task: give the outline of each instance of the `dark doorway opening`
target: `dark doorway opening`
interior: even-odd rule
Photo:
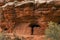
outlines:
[[[35,34],[34,33],[34,29],[35,27],[39,27],[41,26],[36,23],[32,23],[28,26],[31,27],[31,35]]]
[[[4,28],[4,31],[7,31],[8,29],[9,28]]]

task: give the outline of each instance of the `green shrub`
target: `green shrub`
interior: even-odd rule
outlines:
[[[60,40],[60,24],[58,24],[54,22],[50,21],[49,23],[48,21],[48,26],[46,30],[45,29],[45,33],[47,37],[47,38],[51,38],[51,40]]]
[[[4,34],[6,33],[3,32],[1,33],[0,34],[0,40],[10,40],[12,39],[8,36]]]

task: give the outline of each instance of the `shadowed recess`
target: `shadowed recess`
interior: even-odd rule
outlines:
[[[31,27],[31,35],[33,35],[34,31],[34,27],[39,27],[41,26],[36,23],[32,23],[28,26]]]

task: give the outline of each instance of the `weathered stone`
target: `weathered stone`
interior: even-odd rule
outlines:
[[[6,21],[2,22],[2,25],[4,25],[3,28],[7,27],[9,29],[8,32],[11,32],[12,31],[13,33],[12,29],[13,31],[13,28],[16,33],[16,35],[31,35],[31,27],[30,29],[29,24],[33,21],[37,21],[37,23],[40,27],[35,28],[37,27],[34,28],[34,33],[32,34],[37,35],[44,35],[44,32],[47,26],[47,24],[49,21],[53,21],[58,23],[59,21],[60,23],[60,16],[59,18],[60,14],[60,9],[54,10],[56,9],[52,6],[54,5],[49,4],[47,7],[47,4],[39,4],[38,8],[35,8],[36,5],[34,3],[33,5],[29,4],[22,4],[25,6],[23,7],[20,6],[16,7],[14,5],[10,5],[6,6],[3,10],[3,14],[5,19],[4,20]],[[7,30],[6,28],[5,30]],[[40,5],[41,5],[41,6],[40,7]],[[15,28],[14,27],[15,25]]]

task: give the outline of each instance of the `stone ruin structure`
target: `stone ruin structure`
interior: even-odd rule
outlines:
[[[55,2],[55,1],[52,1],[48,3],[45,2],[45,3],[34,3],[34,1],[32,1],[30,2],[30,1],[26,2],[22,0],[17,0],[17,1],[14,1],[14,0],[8,0],[8,1],[2,2],[0,3],[0,14],[1,16],[0,16],[0,28],[1,28],[1,31],[0,32],[6,31],[5,32],[7,32],[7,33],[14,33],[19,36],[19,35],[45,35],[45,29],[46,29],[46,27],[48,27],[48,25],[47,25],[49,21],[54,21],[54,22],[57,22],[58,24],[60,24],[60,2]],[[22,2],[23,1],[23,2]],[[9,3],[10,2],[10,3]],[[24,2],[24,3],[23,3]]]

